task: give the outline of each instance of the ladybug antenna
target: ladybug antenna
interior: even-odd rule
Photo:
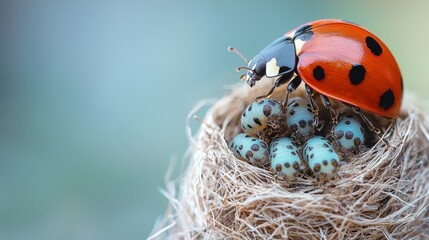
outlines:
[[[254,70],[247,67],[241,66],[239,67],[237,67],[236,70],[238,72],[244,69],[245,70],[252,72],[254,74],[256,74]],[[246,75],[248,74],[244,74],[240,76],[240,80],[244,80],[246,79]]]
[[[241,67],[237,67],[236,70],[238,72],[239,72],[244,69],[244,70],[248,70],[249,71],[254,72],[254,70],[244,66],[239,66]]]
[[[244,56],[238,49],[232,47],[228,47],[228,51],[231,52],[236,53],[238,55],[248,64],[249,62]]]

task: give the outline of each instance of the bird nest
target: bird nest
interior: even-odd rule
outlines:
[[[165,217],[157,223],[151,238],[166,237],[173,239],[384,239],[429,239],[429,166],[429,129],[427,119],[428,115],[414,105],[411,98],[404,99],[400,116],[397,120],[382,126],[384,133],[383,138],[388,141],[388,145],[380,139],[375,139],[367,149],[349,157],[346,164],[340,167],[335,178],[324,183],[313,177],[299,177],[292,182],[277,177],[270,169],[257,167],[236,158],[227,145],[233,136],[241,131],[240,118],[242,111],[258,96],[263,94],[271,86],[269,81],[261,81],[257,87],[251,88],[244,86],[233,89],[231,93],[214,104],[203,120],[198,134],[191,138],[190,157],[188,168],[180,180],[175,183],[179,186],[179,194],[175,194],[175,184],[169,183],[165,195],[169,198],[170,203]],[[285,88],[279,88],[274,92],[273,97],[279,99],[284,97]],[[383,122],[373,117],[372,120],[378,123]]]

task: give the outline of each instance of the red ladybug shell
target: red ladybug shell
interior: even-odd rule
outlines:
[[[303,25],[285,36],[293,37],[296,48],[296,53],[298,57],[297,70],[298,75],[314,90],[324,95],[355,106],[368,111],[385,117],[394,118],[398,117],[402,100],[402,77],[398,66],[392,54],[383,42],[376,36],[367,30],[359,26],[339,20],[320,20]]]

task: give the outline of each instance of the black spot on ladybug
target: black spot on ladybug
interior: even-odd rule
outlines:
[[[239,145],[238,149],[241,150],[243,149],[243,145]]]
[[[251,140],[252,142],[257,141],[257,139],[253,139]]]
[[[310,158],[313,158],[314,157],[314,153],[311,153]]]
[[[290,163],[286,162],[285,164],[284,162],[284,166],[287,168],[290,168],[291,164],[290,166]]]
[[[312,113],[312,110],[309,108],[307,108],[307,111],[311,113]]]
[[[299,124],[301,128],[305,128],[306,126],[306,121],[305,120],[301,120],[300,119]]]
[[[289,106],[297,101],[294,101],[296,100],[292,101],[287,105]]]
[[[256,151],[258,151],[260,147],[259,146],[258,144],[254,144],[251,146],[251,150]]]
[[[332,153],[334,151],[331,149],[329,149],[329,152]]]
[[[299,106],[299,103],[295,103],[292,107],[296,107]]]
[[[391,89],[389,89],[386,91],[380,96],[379,107],[385,110],[389,109],[394,103],[395,98],[393,92],[392,93]]]
[[[295,131],[297,131],[298,127],[297,124],[293,124],[290,126],[290,130]]]
[[[253,110],[252,109],[252,105],[249,105],[248,110],[249,111]]]
[[[324,166],[327,166],[328,165],[328,161],[327,160],[323,160],[323,162],[322,162]]]
[[[242,127],[245,131],[246,129],[246,128],[242,123]]]
[[[263,148],[267,148],[268,147],[266,143],[265,142],[261,142],[260,144]]]
[[[323,147],[328,148],[329,148],[329,145],[325,143],[324,142]]]
[[[361,134],[362,133],[364,133],[364,131],[362,127],[360,127]]]
[[[310,25],[305,25],[303,26],[302,26],[297,29],[293,38],[295,39],[299,39],[303,41],[308,41],[313,35],[314,34],[312,30],[312,26]]]
[[[249,124],[247,124],[247,127],[251,129],[252,129],[252,126]]]
[[[345,122],[346,125],[350,125],[351,122],[348,120],[346,121]]]
[[[279,149],[275,148],[273,149],[272,150],[273,153],[277,151]]]
[[[244,118],[246,115],[246,111],[244,111],[242,115]]]
[[[316,66],[313,70],[313,77],[318,81],[319,81],[323,80],[325,76],[324,70],[320,65]]]
[[[273,153],[272,156],[272,158],[275,158],[276,157],[276,153]]]
[[[291,115],[291,116],[295,114],[295,110],[291,110],[289,114]]]
[[[367,46],[374,55],[378,56],[382,54],[382,49],[379,43],[373,38],[369,36],[367,36],[365,40]]]
[[[248,135],[245,135],[246,138],[250,138],[252,136]]]
[[[291,149],[292,151],[293,147],[292,145],[290,145],[286,146],[287,149]]]
[[[264,100],[261,100],[257,103],[262,104],[264,103]]]
[[[312,151],[313,147],[310,146],[308,149],[310,151]]]
[[[291,152],[291,153],[294,157],[296,154],[295,152]]]
[[[312,32],[314,31],[309,31],[307,32],[306,32],[296,37],[296,39],[301,39],[302,41],[306,41],[310,40],[314,33]]]
[[[259,119],[255,117],[254,119],[253,117],[253,121],[260,126],[262,126],[262,124]]]
[[[366,71],[364,67],[362,65],[358,64],[354,65],[353,65],[349,73],[349,79],[352,85],[357,85],[361,83],[364,80]]]
[[[274,147],[278,145],[278,142],[277,141],[273,143],[272,146]]]
[[[263,110],[264,115],[268,117],[271,113],[271,109],[272,110],[270,105],[264,105]]]

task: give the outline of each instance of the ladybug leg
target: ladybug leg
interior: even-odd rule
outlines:
[[[273,85],[268,91],[267,93],[261,96],[256,97],[255,100],[256,102],[260,102],[258,101],[265,98],[269,98],[270,97],[277,86],[275,85]]]
[[[292,92],[296,90],[301,83],[302,81],[300,77],[299,76],[295,76],[288,84],[286,94],[286,96],[282,104],[283,113],[287,111],[287,107],[289,95]]]
[[[354,112],[360,116],[367,126],[369,130],[375,133],[378,137],[378,138],[383,140],[383,142],[389,146],[390,146],[389,142],[384,138],[383,138],[381,130],[373,125],[372,123],[364,114],[360,109],[354,106],[350,106]]]
[[[322,103],[326,109],[327,108],[330,111],[331,119],[332,120],[334,125],[337,125],[338,123],[338,117],[334,109],[333,109],[329,99],[325,96],[324,95],[320,95],[320,96]]]
[[[291,74],[287,74],[283,75],[276,80],[275,83],[268,91],[265,95],[259,96],[256,99],[255,97],[255,101],[258,101],[264,98],[269,98],[272,94],[276,87],[278,87],[282,85],[290,80],[292,75],[293,75],[293,72],[289,73]]]
[[[331,103],[330,102],[329,98],[321,94],[320,93],[320,97],[321,101],[325,108],[327,108],[330,112],[331,119],[333,123],[331,130],[331,135],[334,136],[334,131],[335,127],[338,123],[338,116],[335,111],[332,107]]]
[[[314,115],[314,119],[313,126],[315,126],[317,130],[319,130],[320,131],[323,127],[322,123],[321,125],[320,123],[318,115],[319,113],[319,108],[317,105],[317,104],[314,99],[314,92],[312,88],[306,84],[305,83],[306,92],[309,98],[311,108]]]

